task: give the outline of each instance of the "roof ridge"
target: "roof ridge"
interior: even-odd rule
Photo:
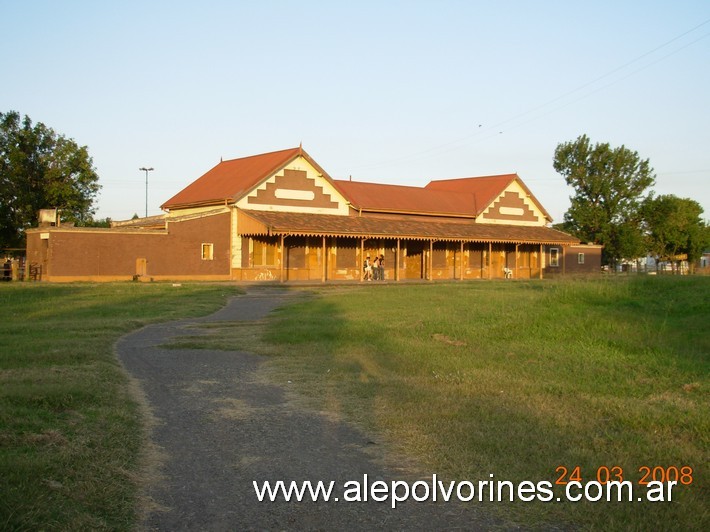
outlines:
[[[434,183],[454,182],[489,179],[512,178],[520,178],[516,171],[512,173],[508,173],[488,175],[451,178],[441,179],[431,179],[427,185]]]
[[[343,179],[337,179],[334,181],[345,183],[363,184],[364,185],[379,186],[398,187],[415,189],[424,190],[424,187],[412,185],[404,185],[388,183],[379,183],[367,181],[362,181]]]
[[[226,161],[222,160],[205,173],[161,205],[162,209],[182,208],[189,206],[220,204],[226,201],[235,201],[245,190],[257,185],[267,176],[297,157],[309,158],[304,150],[300,147],[291,148],[237,158]]]
[[[289,148],[280,150],[276,150],[269,152],[267,152],[239,157],[223,160],[219,163],[225,163],[260,157],[273,155],[278,153],[282,153],[292,151],[299,151],[300,147]]]

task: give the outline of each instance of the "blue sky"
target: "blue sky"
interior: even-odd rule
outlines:
[[[706,1],[461,1],[402,1],[314,2],[310,1],[132,2],[0,0],[2,67],[0,111],[17,110],[88,147],[103,184],[96,216],[123,219],[145,212],[145,174],[137,169],[150,165],[148,213],[158,214],[159,205],[220,161],[297,146],[299,142],[332,177],[382,183],[424,186],[429,180],[517,172],[556,220],[561,222],[572,192],[551,166],[555,147],[586,133],[593,141],[628,147],[649,159],[657,175],[656,193],[690,197],[701,203],[710,219],[710,3]]]

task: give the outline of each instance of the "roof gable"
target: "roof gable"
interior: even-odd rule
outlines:
[[[327,214],[344,216],[349,214],[348,200],[344,197],[333,181],[310,159],[305,156],[299,156],[277,171],[271,174],[249,190],[235,203],[238,208],[243,209]]]
[[[433,180],[424,187],[428,190],[436,190],[472,194],[475,199],[475,207],[476,215],[480,214],[487,207],[498,197],[513,180],[517,178],[517,174],[504,174],[502,175],[462,178],[441,180]]]
[[[160,208],[167,209],[192,206],[217,204],[236,201],[260,182],[286,165],[295,158],[304,153],[301,147],[235,159],[221,162],[164,203]]]
[[[553,220],[542,205],[530,191],[517,174],[503,174],[501,175],[485,176],[431,181],[425,188],[429,190],[445,190],[473,194],[475,198],[477,216],[484,214],[488,221],[495,219],[505,220],[509,223],[516,220],[516,216],[520,217],[521,221],[532,222],[531,211],[538,211],[547,222]],[[514,215],[514,210],[520,213]]]

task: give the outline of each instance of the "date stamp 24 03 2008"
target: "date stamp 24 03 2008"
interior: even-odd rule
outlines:
[[[621,466],[599,466],[593,474],[586,479],[579,465],[569,468],[565,466],[558,466],[555,471],[558,476],[554,484],[564,486],[567,500],[574,501],[584,499],[592,501],[600,500],[603,496],[603,491],[605,487],[607,500],[612,500],[610,492],[615,491],[617,501],[633,501],[668,502],[672,501],[672,489],[678,485],[687,486],[692,485],[694,472],[691,466],[676,466],[642,466],[637,469],[638,477],[632,475],[639,488],[645,488],[644,497],[633,497],[634,483],[625,477],[624,470]],[[574,494],[573,489],[577,489],[579,494]]]
[[[693,483],[693,467],[687,466],[642,466],[638,468],[638,473],[640,477],[636,482],[640,485],[647,485],[651,482],[675,482],[682,485],[689,485]],[[594,478],[589,478],[586,480],[594,480],[599,483],[604,484],[612,481],[623,482],[627,480],[624,475],[624,469],[620,466],[601,466],[597,468]],[[584,482],[581,467],[577,466],[570,468],[560,465],[554,471],[559,475],[554,484],[564,485],[570,482]]]

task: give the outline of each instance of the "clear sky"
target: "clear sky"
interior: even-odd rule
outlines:
[[[161,204],[223,159],[229,159],[293,147],[300,144],[332,177],[382,183],[424,186],[429,180],[517,172],[555,219],[561,222],[572,192],[551,166],[555,147],[586,133],[592,141],[630,148],[649,160],[657,175],[656,193],[690,197],[701,203],[710,219],[710,1],[506,1],[249,1],[72,1],[0,0],[1,47],[0,112],[15,110],[88,147],[103,184],[96,216],[123,219],[145,212],[145,165],[156,168],[149,176],[148,214],[159,214]]]

